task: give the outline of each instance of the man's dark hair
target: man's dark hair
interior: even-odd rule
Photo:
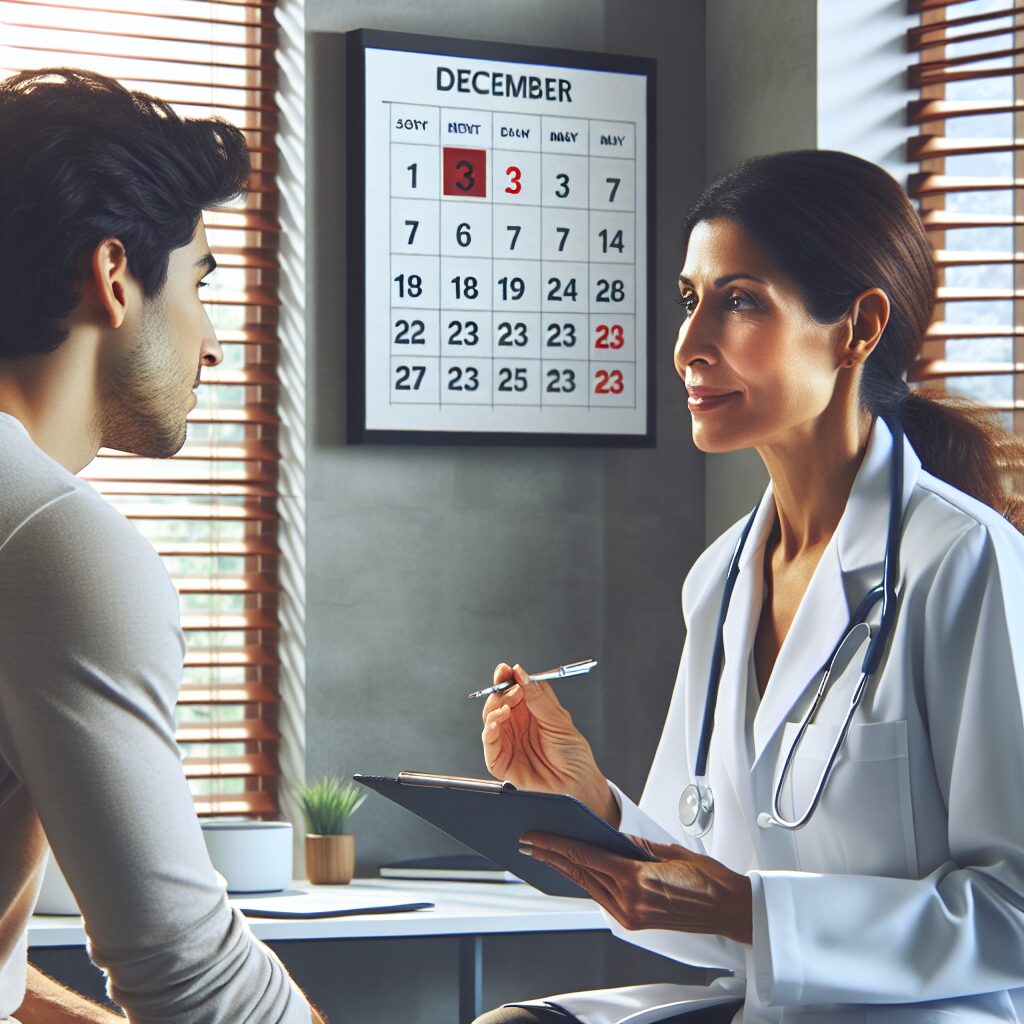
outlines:
[[[118,238],[125,247],[129,268],[149,298],[159,294],[165,283],[170,252],[190,243],[204,209],[229,202],[243,192],[251,168],[243,132],[221,119],[182,119],[166,103],[141,92],[130,91],[110,78],[77,69],[57,68],[22,73],[0,81],[0,357],[9,358],[55,350],[68,336],[62,324],[81,299],[80,283],[88,272],[88,256],[103,239]]]

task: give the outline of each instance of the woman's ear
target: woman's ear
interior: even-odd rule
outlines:
[[[844,340],[840,357],[840,364],[845,367],[853,367],[865,361],[878,343],[888,322],[891,308],[888,297],[882,289],[874,288],[857,294],[851,305],[849,316],[850,329]]]

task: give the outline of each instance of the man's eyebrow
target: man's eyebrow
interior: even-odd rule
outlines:
[[[194,266],[197,268],[206,268],[206,273],[210,273],[217,268],[218,264],[212,253],[208,252],[196,262]]]
[[[714,281],[714,287],[720,288],[733,281],[739,279],[745,279],[764,284],[764,280],[754,275],[747,272],[739,272],[722,276]],[[681,274],[679,276],[679,282],[688,286],[693,287],[693,282],[685,276]]]

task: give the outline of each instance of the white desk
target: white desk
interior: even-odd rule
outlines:
[[[430,937],[451,936],[459,938],[459,1018],[466,1024],[482,1013],[482,938],[489,934],[606,930],[607,922],[595,904],[589,900],[547,896],[524,884],[460,882],[424,882],[412,880],[356,879],[345,891],[404,893],[415,900],[435,903],[433,908],[402,913],[313,919],[248,919],[254,934],[264,941],[374,939],[392,937]],[[86,944],[81,916],[33,916],[29,931],[29,947],[74,947]],[[329,897],[334,886],[312,886],[304,880],[295,880],[290,888],[309,891],[318,897]]]

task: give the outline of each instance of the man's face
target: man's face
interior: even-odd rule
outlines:
[[[149,458],[167,458],[180,450],[186,439],[186,415],[198,402],[193,389],[198,385],[201,367],[219,365],[223,355],[200,294],[201,281],[215,266],[201,220],[190,243],[170,253],[167,278],[161,293],[147,300],[136,282],[135,291],[141,301],[127,325],[124,346],[118,348],[105,373],[102,409],[102,445]]]

